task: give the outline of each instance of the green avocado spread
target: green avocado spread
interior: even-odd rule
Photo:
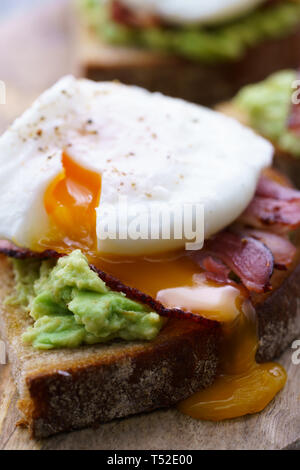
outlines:
[[[243,56],[247,49],[266,40],[286,35],[293,31],[300,24],[300,2],[293,0],[283,0],[267,7],[263,6],[236,20],[212,27],[194,26],[171,27],[164,25],[159,27],[137,28],[132,28],[116,23],[110,18],[109,3],[103,0],[77,0],[81,14],[85,19],[87,23],[104,41],[118,45],[125,45],[141,47],[178,55],[197,61],[212,63],[225,61],[236,60]]]
[[[296,157],[300,158],[300,138],[294,133],[288,130],[287,124],[292,102],[293,83],[296,79],[296,72],[291,70],[286,70],[274,74],[264,81],[257,84],[247,86],[240,91],[234,100],[235,105],[247,118],[249,125],[262,135],[271,140],[280,149],[291,154]]]
[[[151,340],[155,338],[164,324],[164,319],[145,306],[129,299],[122,293],[115,292],[109,289],[96,273],[90,269],[87,259],[79,249],[69,255],[61,258],[57,261],[13,260],[13,266],[16,284],[15,292],[6,302],[11,305],[21,306],[27,310],[33,321],[33,325],[29,327],[23,335],[23,341],[37,349],[74,348],[84,344],[93,344],[106,342],[118,338],[126,340]]]

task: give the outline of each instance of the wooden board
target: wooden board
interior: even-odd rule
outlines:
[[[94,429],[61,435],[39,442],[30,439],[26,430],[15,426],[19,418],[16,406],[17,395],[10,373],[10,365],[0,366],[0,449],[105,449],[109,450],[128,449],[167,449],[281,449],[286,447],[297,448],[300,437],[300,366],[293,365],[291,359],[293,350],[289,349],[280,361],[286,367],[289,377],[288,383],[283,392],[260,414],[221,423],[198,422],[180,414],[174,409],[159,411],[146,415],[136,416],[106,424]],[[69,29],[69,8],[63,0],[59,0],[35,12],[1,24],[0,33],[0,80],[5,80],[7,87],[7,105],[0,105],[0,129],[4,130],[14,117],[24,110],[37,95],[64,74],[77,71],[73,60],[72,39]]]

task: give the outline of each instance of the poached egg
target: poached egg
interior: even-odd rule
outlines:
[[[267,0],[211,0],[207,1],[203,0],[122,0],[122,3],[135,11],[154,15],[170,23],[179,24],[215,24],[236,18],[254,9]]]
[[[175,204],[201,204],[204,209],[204,237],[208,238],[233,222],[245,209],[253,197],[259,176],[263,168],[271,164],[273,149],[269,143],[235,121],[209,109],[138,88],[115,83],[96,83],[67,76],[42,95],[6,132],[0,139],[0,236],[24,247],[40,249],[62,240],[74,248],[87,244],[91,251],[116,255],[138,256],[155,254],[185,248],[186,238],[177,239],[171,235],[169,239],[120,239],[110,232],[105,240],[101,235],[110,224],[111,213],[116,209],[118,232],[127,233],[133,216],[118,211],[120,197],[126,199],[127,207],[142,207],[140,216],[149,217],[148,208],[153,204],[169,208],[170,215]]]

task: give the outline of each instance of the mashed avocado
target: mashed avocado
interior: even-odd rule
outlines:
[[[105,342],[117,338],[128,340],[151,340],[155,338],[163,325],[164,321],[159,315],[150,311],[147,307],[129,299],[124,294],[111,291],[99,277],[96,273],[91,270],[85,257],[79,249],[71,254],[56,261],[13,260],[13,264],[16,283],[16,293],[7,300],[7,304],[22,306],[28,311],[34,322],[23,335],[23,342],[31,344],[35,349],[74,348],[84,344],[92,344]]]
[[[137,46],[179,55],[196,61],[211,62],[218,62],[239,59],[249,47],[254,46],[267,39],[275,38],[291,33],[300,21],[300,2],[293,0],[286,0],[267,7],[261,7],[249,14],[237,20],[214,27],[189,26],[177,27],[169,27],[165,26],[143,29],[131,28],[115,23],[110,19],[107,4],[104,0],[77,0],[80,10],[90,26],[96,31],[103,40],[115,44]]]
[[[287,124],[288,118],[291,108],[291,100],[293,91],[292,84],[296,77],[296,72],[287,70],[274,74],[264,81],[258,84],[247,86],[240,91],[234,101],[236,107],[246,114],[250,125],[258,132],[270,140],[282,150],[292,154],[296,157],[300,158],[300,138],[295,133],[288,131]]]

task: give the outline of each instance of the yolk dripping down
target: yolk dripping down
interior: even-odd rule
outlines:
[[[137,288],[155,298],[162,290],[186,287],[196,287],[198,298],[209,296],[197,310],[193,301],[193,311],[209,318],[218,319],[223,323],[224,339],[220,374],[212,386],[196,394],[179,404],[179,410],[195,418],[218,421],[260,411],[265,407],[285,384],[286,377],[284,369],[275,364],[256,364],[255,357],[258,343],[255,318],[249,312],[249,308],[245,308],[246,303],[238,289],[236,299],[224,297],[221,305],[215,305],[216,289],[224,288],[203,280],[195,286],[195,275],[201,275],[201,269],[183,252],[171,255],[167,254],[145,259],[143,258],[101,257],[97,251],[96,224],[96,209],[99,203],[101,190],[101,177],[97,173],[83,168],[72,160],[68,155],[64,154],[62,160],[64,170],[49,186],[45,194],[44,203],[51,222],[52,229],[48,236],[37,243],[40,249],[51,248],[61,252],[69,252],[76,248],[81,248],[91,261],[105,271],[117,277],[124,283]],[[224,312],[231,309],[235,313],[224,320]],[[187,310],[191,310],[188,299],[186,304],[179,307]],[[203,304],[212,306],[210,311],[203,311]]]
[[[223,324],[224,340],[221,350],[221,362],[219,375],[213,384],[208,388],[198,392],[178,405],[178,410],[196,419],[218,421],[238,417],[258,412],[264,409],[275,396],[284,386],[287,378],[284,368],[278,364],[270,363],[258,364],[255,359],[258,344],[255,311],[246,301],[235,321]]]
[[[44,201],[45,208],[50,218],[53,231],[47,238],[46,243],[50,243],[51,247],[55,248],[59,251],[72,251],[74,247],[81,248],[85,252],[95,252],[97,244],[96,233],[96,209],[99,203],[101,188],[101,179],[100,175],[92,171],[85,169],[72,160],[69,156],[64,153],[62,158],[63,172],[55,178],[46,191]]]

